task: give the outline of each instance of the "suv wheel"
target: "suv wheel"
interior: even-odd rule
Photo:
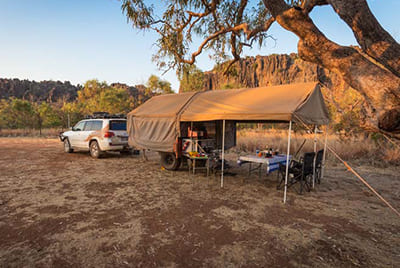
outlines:
[[[73,151],[72,147],[71,146],[68,138],[65,138],[63,142],[64,142],[64,152],[68,153],[72,153]]]
[[[99,146],[97,141],[92,141],[90,144],[90,149],[89,147],[90,155],[94,158],[100,158],[102,154],[102,153]]]
[[[170,170],[177,170],[179,167],[181,163],[181,158],[176,158],[175,154],[173,153],[160,152],[161,160],[161,164],[165,169]]]

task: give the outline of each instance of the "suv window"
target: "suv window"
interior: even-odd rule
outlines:
[[[111,120],[109,124],[110,126],[110,130],[121,130],[126,131],[126,120]]]
[[[87,121],[85,127],[85,131],[92,131],[101,130],[102,128],[102,124],[104,123],[100,120],[95,120],[91,121]]]
[[[73,128],[74,131],[82,131],[84,129],[85,121],[81,121],[77,123]]]

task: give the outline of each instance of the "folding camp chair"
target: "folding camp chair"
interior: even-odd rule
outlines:
[[[317,183],[320,184],[321,180],[322,168],[322,163],[324,150],[322,149],[317,152],[315,164],[315,169],[316,173],[315,178]]]
[[[288,188],[298,183],[299,186],[297,192],[302,195],[304,189],[310,192],[311,187],[311,183],[313,172],[313,165],[315,156],[315,152],[309,152],[304,154],[302,158],[298,161],[292,160],[289,165],[288,172]],[[278,173],[278,178],[281,177],[279,184],[276,189],[281,189],[282,186],[284,186],[286,174],[286,166],[280,163]]]

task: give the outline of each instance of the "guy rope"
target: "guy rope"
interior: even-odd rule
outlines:
[[[333,150],[330,146],[326,145],[327,149],[340,161],[344,164],[347,169],[351,172],[365,185],[383,202],[396,214],[400,217],[400,212],[395,208],[384,198],[363,178],[345,161]],[[309,130],[312,131],[312,129],[308,126],[299,118],[295,115],[298,120]],[[317,141],[321,142],[319,139]]]

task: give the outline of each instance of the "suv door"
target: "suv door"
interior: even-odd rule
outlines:
[[[80,138],[81,133],[84,129],[86,121],[79,121],[72,129],[72,134],[68,136],[69,141],[71,146],[74,147],[81,147],[81,143]]]
[[[92,137],[96,137],[101,138],[101,131],[103,123],[103,121],[101,120],[90,120],[92,121],[87,121],[84,130],[81,134],[82,147],[85,148],[89,149],[89,144],[90,140]]]

